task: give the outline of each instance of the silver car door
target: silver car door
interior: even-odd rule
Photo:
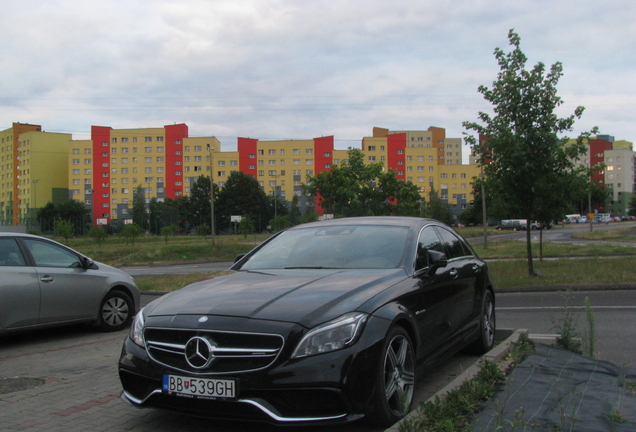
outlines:
[[[35,269],[28,265],[15,239],[11,238],[1,238],[0,243],[0,329],[9,329],[23,327],[37,324],[39,316],[40,300],[40,286]]]

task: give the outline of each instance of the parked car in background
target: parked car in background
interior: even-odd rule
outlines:
[[[501,223],[496,226],[497,231],[498,230],[511,230],[515,231],[520,230],[525,230],[527,225],[525,220],[515,219],[511,220],[502,220]]]
[[[52,240],[30,234],[0,233],[0,333],[87,322],[104,331],[118,331],[129,325],[139,305],[139,291],[132,277],[124,272],[104,264],[95,262],[76,251]]]
[[[195,283],[151,302],[135,318],[119,359],[119,374],[124,390],[121,398],[137,407],[155,407],[205,417],[259,421],[287,425],[346,422],[370,417],[375,427],[393,424],[411,410],[418,373],[445,356],[467,347],[481,354],[493,347],[495,327],[495,296],[486,263],[477,256],[467,242],[451,228],[435,220],[400,217],[368,217],[329,220],[297,226],[281,232],[239,259],[231,268],[233,274]]]

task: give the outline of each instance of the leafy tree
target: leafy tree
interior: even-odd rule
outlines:
[[[54,229],[54,225],[58,215],[57,210],[55,206],[52,202],[48,202],[45,206],[37,210],[36,217],[38,221],[43,232],[49,232]]]
[[[201,175],[192,185],[187,204],[188,213],[186,217],[186,223],[190,226],[198,226],[202,224],[207,224],[208,228],[211,221],[210,188],[210,178],[205,176]],[[215,200],[215,204],[219,191],[218,185],[214,184]]]
[[[272,231],[277,232],[287,228],[291,226],[291,224],[290,219],[286,216],[282,216],[280,215],[269,221],[269,225],[271,226]]]
[[[499,197],[511,214],[521,215],[529,224],[534,220],[540,220],[557,211],[553,207],[561,204],[563,195],[568,196],[573,179],[584,174],[575,168],[574,162],[586,152],[585,139],[597,130],[582,134],[574,143],[568,143],[568,137],[559,138],[560,134],[572,130],[575,120],[581,117],[584,107],[578,107],[570,117],[559,118],[554,111],[563,103],[557,94],[556,86],[563,73],[562,63],[556,62],[547,72],[545,65],[540,62],[530,70],[525,69],[527,58],[520,48],[520,37],[511,29],[508,36],[512,51],[507,53],[499,48],[495,48],[495,56],[501,69],[491,88],[481,85],[478,90],[493,107],[493,115],[481,111],[478,115],[480,122],[463,122],[464,127],[486,138],[478,144],[472,135],[465,140],[474,147],[484,167],[487,190]],[[530,231],[527,231],[526,242],[528,273],[534,276]]]
[[[224,186],[219,192],[215,202],[215,217],[219,232],[231,229],[230,217],[233,215],[244,216],[251,216],[253,225],[258,223],[254,229],[260,232],[266,227],[266,222],[270,220],[273,215],[270,211],[270,203],[267,196],[258,183],[256,179],[249,175],[239,171],[235,171],[230,174]]]
[[[318,213],[312,212],[310,212],[305,214],[300,217],[299,223],[302,224],[318,221],[319,217]]]
[[[245,239],[249,233],[255,232],[254,231],[254,224],[251,215],[246,215],[241,218],[241,221],[239,222],[238,229],[239,233],[243,234]]]
[[[65,239],[67,246],[69,239],[74,235],[74,226],[72,222],[64,219],[58,218],[55,222],[55,226],[54,228],[56,236],[62,237]]]
[[[177,229],[176,225],[170,225],[161,228],[161,234],[164,238],[165,240],[166,245],[169,237],[177,234]]]
[[[140,226],[135,223],[125,224],[121,231],[121,235],[125,238],[128,243],[130,240],[133,246],[136,238],[143,234],[143,230]]]
[[[51,201],[42,208],[37,211],[36,216],[41,228],[45,232],[49,232],[55,229],[55,224],[57,219],[61,219],[69,221],[73,226],[75,233],[85,233],[85,223],[87,222],[88,212],[83,203],[73,200],[64,200],[55,205]]]
[[[391,214],[399,216],[421,216],[421,208],[423,204],[418,187],[411,182],[407,182],[397,179],[394,171],[390,170],[380,174],[378,179],[379,189],[385,198],[380,207],[379,214]]]
[[[133,197],[132,210],[132,219],[134,224],[137,224],[138,227],[148,227],[148,221],[145,202],[145,190],[140,184],[134,191]]]
[[[105,240],[108,236],[108,234],[106,230],[102,227],[97,225],[93,225],[88,232],[88,236],[94,238],[101,247],[101,242]]]
[[[206,236],[211,234],[211,230],[209,225],[207,224],[201,224],[196,227],[196,234],[199,236]]]
[[[348,148],[348,159],[334,166],[328,171],[324,171],[315,176],[307,176],[307,182],[303,187],[304,191],[319,201],[322,207],[331,213],[348,216],[383,215],[395,214],[406,215],[414,215],[419,214],[421,199],[417,187],[411,183],[407,183],[396,178],[395,172],[391,170],[384,172],[383,163],[372,163],[366,164],[364,160],[364,154],[360,149]]]
[[[292,226],[299,224],[300,220],[301,214],[299,203],[299,197],[295,195],[294,195],[292,199],[291,206],[289,214],[289,219]]]
[[[629,207],[628,214],[631,216],[636,216],[636,195],[632,196],[629,203]]]
[[[450,225],[453,223],[453,218],[452,213],[447,203],[444,203],[435,190],[431,190],[429,194],[429,200],[426,206],[425,215],[430,218],[435,219]]]

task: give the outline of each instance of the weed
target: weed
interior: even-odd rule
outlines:
[[[592,311],[589,297],[585,297],[584,301],[585,303],[585,307],[586,315],[588,326],[584,334],[584,338],[586,350],[586,355],[591,358],[595,358],[595,348],[596,342],[595,323],[593,311]]]
[[[512,347],[507,357],[511,360],[513,366],[520,363],[528,356],[535,352],[535,349],[533,344],[528,337],[527,333],[521,333],[517,341],[511,343]]]
[[[578,319],[578,314],[574,313],[568,304],[568,296],[565,297],[564,315],[558,320],[552,317],[552,321],[553,325],[552,329],[558,331],[559,336],[556,341],[557,346],[577,354],[582,354],[580,335],[577,329]]]
[[[480,370],[474,378],[465,382],[459,387],[450,391],[443,400],[437,396],[434,401],[428,401],[420,405],[418,409],[419,416],[410,418],[400,423],[399,432],[432,431],[458,431],[465,430],[469,423],[469,416],[479,411],[482,403],[492,399],[498,386],[504,381],[504,375],[495,363],[485,362]]]
[[[609,411],[606,415],[612,424],[636,424],[635,422],[627,421],[629,420],[625,419],[620,410],[616,409]]]
[[[624,376],[621,376],[619,386],[622,386],[634,396],[636,396],[636,381],[634,380],[628,379]]]

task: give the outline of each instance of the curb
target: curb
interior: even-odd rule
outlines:
[[[510,334],[507,338],[481,357],[472,365],[450,383],[425,401],[432,402],[437,398],[443,399],[450,391],[461,386],[466,381],[474,378],[481,369],[481,364],[485,361],[489,361],[495,363],[500,363],[512,348],[512,344],[517,342],[522,334],[527,334],[527,329],[519,329],[515,330],[509,329],[501,329],[496,331],[500,334]],[[404,418],[389,428],[386,429],[385,432],[399,432],[401,424],[411,418],[418,414],[415,409]],[[552,336],[546,335],[541,338],[549,339]],[[535,341],[534,335],[530,335],[530,339]],[[545,339],[541,339],[541,343],[545,343]],[[415,404],[422,401],[414,401]]]

